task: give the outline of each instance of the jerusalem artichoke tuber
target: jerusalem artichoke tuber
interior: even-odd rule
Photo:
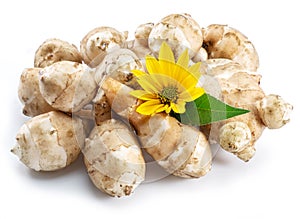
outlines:
[[[28,68],[24,69],[21,75],[18,90],[18,95],[20,100],[24,105],[23,110],[23,114],[27,116],[33,117],[44,113],[49,112],[54,110],[54,108],[49,105],[45,100],[41,94],[40,92],[39,85],[39,72],[42,68]]]
[[[84,161],[89,175],[96,187],[112,196],[118,196],[118,197],[130,195],[135,189],[145,178],[145,163],[137,141],[132,134],[126,125],[119,121],[113,119],[109,119],[101,123],[99,126],[95,126],[86,142],[84,149],[83,147]]]
[[[99,65],[104,58],[108,51],[114,48],[119,48],[122,43],[125,42],[128,36],[128,32],[126,31],[122,33],[111,27],[99,27],[92,30],[88,33],[86,35],[82,40],[80,44],[80,51],[83,58],[83,61],[88,65],[93,68]]]
[[[94,79],[94,72],[87,67],[81,64],[75,62],[65,61],[54,63],[54,64],[45,68],[40,71],[40,80],[39,85],[41,93],[43,97],[53,108],[66,112],[75,112],[80,110],[84,105],[88,103],[93,99],[97,89],[97,85]]]
[[[111,51],[107,54],[103,60],[96,69],[95,74],[95,79],[97,83],[97,84],[101,84],[102,79],[106,76],[112,77],[120,82],[129,86],[135,88],[139,86],[137,82],[136,83],[136,79],[131,72],[133,69],[143,70],[143,66],[141,62],[139,60],[135,53],[128,49],[120,49],[112,51]]]
[[[259,66],[259,60],[258,55],[254,46],[248,39],[248,38],[239,31],[226,25],[214,24],[202,29],[203,37],[203,47],[207,50],[209,59],[219,58],[223,58],[232,60],[240,64],[245,70],[252,71],[256,71]]]
[[[52,171],[64,168],[77,159],[80,152],[80,148],[83,147],[85,136],[82,121],[78,118],[72,118],[63,113],[55,111],[53,111],[35,117],[26,122],[20,129],[16,138],[17,144],[11,151],[18,156],[23,163],[28,167],[36,171]]]
[[[11,150],[28,167],[36,171],[53,171],[61,169],[72,163],[82,151],[86,168],[90,179],[97,188],[110,195],[119,197],[130,195],[145,178],[146,166],[140,146],[166,171],[165,177],[168,173],[185,178],[195,178],[203,176],[211,169],[212,160],[211,143],[219,143],[223,149],[235,155],[244,161],[249,161],[255,154],[255,144],[266,127],[271,129],[280,128],[288,122],[292,106],[277,95],[266,95],[260,86],[261,77],[257,72],[259,61],[254,45],[239,31],[226,25],[213,25],[203,28],[188,14],[170,14],[156,23],[146,23],[137,27],[133,40],[127,40],[128,32],[121,32],[111,27],[99,27],[90,31],[80,42],[80,51],[73,45],[58,39],[48,39],[35,51],[34,68],[26,68],[21,75],[18,93],[21,101],[24,105],[23,113],[28,116],[34,116],[21,127],[18,133],[16,146]],[[220,106],[225,108],[226,115],[214,120],[213,107],[205,106],[203,111],[199,110],[195,116],[189,114],[191,104],[195,103],[199,109],[206,100],[200,98],[205,94],[224,101]],[[183,114],[188,115],[191,121],[200,116],[199,124],[219,121],[198,128],[182,124],[177,120]],[[229,105],[238,108],[248,109],[250,113],[233,117],[227,116]],[[245,112],[248,110],[236,109]]]
[[[219,142],[224,149],[235,154],[242,160],[247,161],[252,158],[255,152],[254,144],[258,140],[266,126],[272,128],[279,128],[289,121],[289,114],[292,108],[290,104],[286,103],[282,98],[272,95],[267,97],[259,85],[261,76],[257,74],[252,74],[245,70],[244,67],[237,63],[226,59],[209,59],[202,68],[204,74],[210,75],[218,80],[224,102],[233,106],[243,108],[250,110],[250,113],[231,118],[223,122],[214,125],[214,130],[208,131],[210,140]]]
[[[205,174],[210,170],[212,158],[209,145],[203,134],[199,131],[181,124],[173,117],[163,113],[156,114],[152,116],[148,116],[142,115],[136,112],[136,108],[139,104],[136,98],[130,95],[129,93],[132,89],[111,78],[107,78],[102,84],[102,88],[106,94],[109,103],[112,109],[118,114],[129,121],[134,127],[145,150],[167,171],[175,175],[183,177],[199,177]]]
[[[190,15],[186,14],[172,14],[163,18],[159,23],[155,24],[150,33],[148,41],[148,45],[152,52],[156,55],[158,54],[160,47],[163,41],[167,41],[171,47],[177,59],[181,53],[186,49],[190,50],[189,51],[190,57],[194,57],[201,47],[202,46],[203,38],[200,26]]]
[[[52,65],[53,63],[65,60],[66,61],[71,61],[81,63],[82,59],[80,54],[76,46],[65,41],[58,39],[52,38],[54,39],[49,39],[42,43],[42,44],[37,50],[35,54],[34,65],[34,67],[44,68],[45,67]]]

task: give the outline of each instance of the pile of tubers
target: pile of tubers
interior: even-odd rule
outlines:
[[[74,162],[82,152],[88,175],[96,187],[109,195],[118,197],[130,195],[145,178],[146,166],[143,153],[148,153],[165,171],[176,176],[186,178],[198,178],[210,171],[212,163],[211,145],[217,143],[225,150],[235,155],[243,161],[249,161],[255,153],[255,144],[266,127],[272,129],[280,128],[288,122],[292,106],[277,95],[266,95],[260,87],[261,76],[257,73],[259,65],[259,59],[253,44],[239,31],[226,25],[213,24],[203,29],[189,14],[170,14],[156,23],[146,23],[137,27],[134,40],[127,40],[129,32],[121,32],[111,27],[98,27],[87,33],[80,43],[80,51],[74,45],[59,39],[48,39],[35,51],[34,68],[25,68],[20,77],[18,94],[23,106],[23,114],[31,118],[21,127],[16,137],[16,145],[11,151],[28,167],[36,171],[54,171],[64,168]],[[201,62],[201,84],[208,93],[233,106],[250,110],[249,113],[208,125],[197,127],[182,124],[166,113],[161,113],[150,116],[141,115],[134,110],[142,102],[129,94],[134,89],[138,89],[139,85],[131,72],[134,68],[145,71],[145,55],[157,56],[161,45],[164,40],[170,46],[176,58],[187,48],[191,59],[190,64]]]

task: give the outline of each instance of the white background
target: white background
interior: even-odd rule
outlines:
[[[0,2],[0,22],[1,26],[0,43],[0,91],[1,109],[0,132],[1,136],[0,155],[0,218],[87,218],[159,218],[163,216],[169,218],[179,217],[192,218],[270,218],[299,218],[299,199],[300,193],[299,168],[300,144],[298,140],[300,135],[299,128],[299,63],[299,9],[296,5],[297,1],[286,0],[282,1],[234,1],[230,0],[222,1],[168,1],[160,0],[138,1],[82,1],[75,3],[54,0],[48,1],[17,1],[12,0]],[[35,49],[47,38],[56,37],[73,43],[78,46],[81,39],[91,29],[98,26],[112,26],[119,30],[128,30],[131,38],[137,25],[150,21],[155,22],[169,13],[189,12],[202,27],[214,23],[228,24],[240,30],[253,42],[260,56],[260,72],[263,76],[261,84],[266,93],[278,93],[295,106],[291,123],[279,130],[266,130],[256,145],[257,153],[250,162],[244,163],[228,153],[220,151],[214,159],[212,171],[202,178],[194,180],[186,180],[173,177],[168,177],[160,181],[141,185],[131,197],[118,199],[109,197],[94,188],[86,173],[81,159],[66,169],[55,173],[37,173],[29,170],[17,160],[15,156],[9,152],[15,143],[15,136],[19,128],[27,118],[22,116],[20,103],[17,96],[17,88],[20,75],[24,67],[32,67]]]

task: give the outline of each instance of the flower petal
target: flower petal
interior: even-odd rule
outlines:
[[[178,59],[177,64],[178,65],[186,69],[188,69],[189,59],[188,49],[186,49],[180,56]]]
[[[147,74],[147,73],[144,72],[140,70],[134,69],[135,70],[131,70],[131,73],[135,74],[134,75],[134,76],[139,77],[139,76]]]
[[[156,111],[157,110],[161,108],[162,106],[162,105],[159,100],[149,100],[151,101],[147,101],[138,106],[136,110],[139,113],[145,115],[151,115],[155,113]]]
[[[175,64],[172,62],[164,60],[159,60],[160,70],[160,74],[166,75],[173,78],[176,77],[177,73],[175,72],[176,64]]]
[[[201,74],[200,72],[201,62],[198,62],[188,68],[188,71],[193,74],[196,78],[200,78]]]
[[[156,110],[155,113],[159,113],[167,110],[168,106],[169,105],[165,105],[161,104],[161,107]]]
[[[169,76],[162,74],[149,74],[151,75],[146,75],[139,77],[140,80],[144,80],[148,81],[151,85],[155,87],[156,91],[157,92],[151,92],[149,93],[153,93],[157,94],[160,93],[163,89],[164,88],[170,86],[176,87],[176,86],[178,82],[173,78]]]
[[[198,80],[193,74],[189,73],[189,75],[188,75],[181,81],[180,82],[180,83],[187,91],[190,88],[192,88],[196,86],[198,82]]]
[[[134,90],[130,92],[131,95],[139,99],[144,100],[150,100],[157,99],[156,95],[143,90]]]
[[[149,74],[154,73],[160,73],[161,71],[160,65],[158,61],[155,57],[151,56],[147,55],[149,56],[146,56],[145,61],[146,59],[146,67],[149,73]]]
[[[165,61],[173,63],[175,63],[175,61],[173,53],[169,45],[165,42],[164,41],[161,45],[159,53],[159,60]]]
[[[186,69],[181,66],[170,62],[164,61],[159,61],[161,69],[161,71],[160,73],[167,76],[172,79],[177,81],[180,83],[186,79],[187,77],[191,76],[191,73],[186,70]],[[187,86],[190,87],[190,85]]]
[[[155,79],[152,75],[146,74],[143,75],[138,77],[137,80],[137,81],[143,89],[149,93],[157,94],[161,90],[160,85]]]
[[[203,88],[199,87],[193,87],[195,88],[191,88],[179,94],[178,99],[181,100],[186,101],[184,102],[189,102],[194,100],[198,98],[205,93],[205,90]]]
[[[172,105],[172,102],[171,104],[170,106],[166,105],[167,106],[165,111],[167,111],[165,112],[169,114],[170,113],[172,109],[171,105]]]
[[[192,97],[193,101],[194,100],[198,98],[204,94],[205,92],[204,88],[200,87],[195,87],[195,88],[188,90],[188,91]]]
[[[148,86],[151,86],[155,88],[157,90],[154,92],[149,91],[151,90],[146,90],[140,82],[140,84],[144,89],[150,93],[154,93],[157,94],[161,92],[164,88],[169,87],[174,87],[178,88],[182,87],[180,83],[175,78],[167,75],[161,74],[153,74],[149,75],[145,75],[138,78],[138,82],[141,81],[146,81],[146,83],[151,84]],[[186,87],[188,88],[182,88],[181,90],[186,90],[190,88],[190,86]],[[179,90],[181,89],[177,89]]]
[[[184,113],[186,109],[185,110],[185,106],[186,102],[184,101],[177,101],[177,103],[171,103],[172,110],[176,113],[180,113],[178,114]]]

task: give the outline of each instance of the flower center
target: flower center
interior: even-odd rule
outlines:
[[[178,92],[176,87],[167,87],[163,88],[163,89],[159,95],[160,98],[162,103],[164,104],[172,102],[176,102],[176,101],[178,97]]]

